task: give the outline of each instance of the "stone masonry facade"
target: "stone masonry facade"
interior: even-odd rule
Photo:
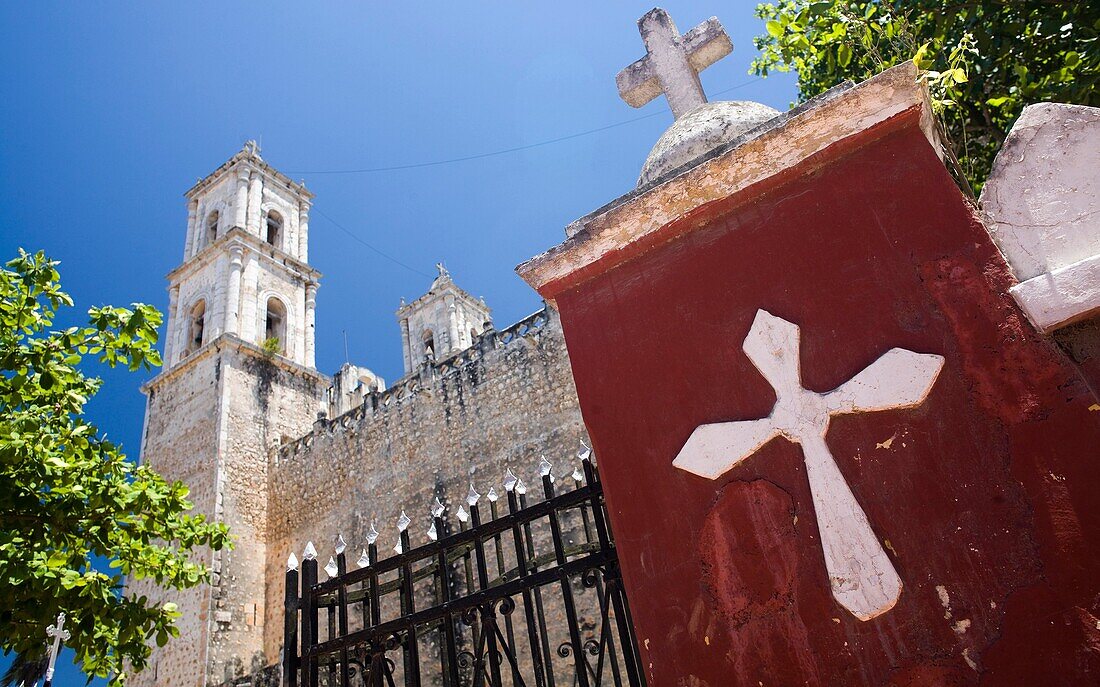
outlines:
[[[130,591],[158,600],[177,602],[183,615],[178,622],[181,636],[155,652],[150,667],[131,682],[140,685],[215,685],[234,675],[259,669],[268,662],[262,651],[266,548],[268,447],[310,425],[328,379],[230,335],[223,335],[190,356],[186,364],[168,371],[148,386],[148,406],[143,459],[171,478],[186,482],[196,511],[229,525],[235,542],[234,550],[199,556],[212,570],[210,583],[182,593],[168,594],[141,580],[131,584]]]
[[[347,540],[352,561],[357,557],[373,521],[381,535],[378,541],[381,558],[388,557],[397,538],[396,522],[403,508],[413,520],[409,530],[414,545],[426,543],[430,506],[438,496],[452,514],[465,497],[471,481],[482,494],[492,486],[502,493],[501,482],[507,467],[531,483],[538,483],[536,466],[542,454],[553,460],[563,469],[585,436],[560,325],[554,310],[546,308],[504,330],[487,330],[467,349],[436,364],[426,364],[385,391],[370,394],[361,406],[339,417],[318,422],[314,432],[273,452],[268,468],[267,611],[264,621],[264,648],[269,662],[277,661],[282,644],[282,605],[287,557],[293,552],[300,557],[307,541],[314,540],[323,564],[333,552],[333,541],[338,533]]]
[[[141,460],[169,478],[186,482],[196,512],[228,524],[236,545],[231,551],[198,554],[212,571],[210,583],[182,593],[168,593],[143,580],[131,580],[128,592],[180,605],[179,637],[154,651],[148,668],[132,678],[130,684],[189,687],[266,684],[281,656],[284,572],[288,556],[312,540],[326,561],[338,532],[357,551],[373,521],[388,552],[397,539],[396,520],[403,508],[413,519],[413,542],[424,540],[433,499],[458,505],[472,481],[483,493],[500,482],[506,468],[533,479],[540,454],[564,463],[586,437],[557,313],[547,307],[502,330],[494,329],[487,305],[458,288],[444,268],[424,296],[401,306],[397,314],[407,373],[391,386],[366,368],[346,364],[332,379],[316,371],[314,361],[314,310],[320,274],[308,264],[308,211],[313,195],[266,164],[251,143],[188,192],[188,231],[182,264],[168,275],[170,299],[164,371],[144,386],[147,402]]]

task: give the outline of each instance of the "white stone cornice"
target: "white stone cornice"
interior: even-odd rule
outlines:
[[[192,368],[198,362],[225,350],[239,352],[254,358],[262,359],[290,373],[314,379],[319,384],[326,386],[331,385],[331,378],[315,369],[297,363],[283,356],[270,354],[257,345],[248,342],[232,334],[222,334],[146,382],[139,389],[147,395],[155,391],[165,383],[177,378]]]
[[[262,173],[270,180],[276,182],[293,192],[298,197],[308,199],[314,198],[314,194],[307,189],[303,184],[293,181],[257,156],[253,156],[243,149],[205,177],[196,182],[184,195],[189,199],[193,199],[228,174],[239,165],[245,165]]]
[[[322,274],[307,263],[301,261],[289,253],[273,246],[239,227],[233,227],[214,242],[206,246],[190,259],[165,275],[170,284],[175,284],[216,259],[227,251],[246,250],[267,263],[273,265],[289,274],[306,282],[318,282]]]
[[[431,291],[412,301],[399,307],[396,313],[399,320],[410,312],[422,306],[444,298],[448,293],[473,304],[480,309],[484,310],[487,314],[491,312],[490,308],[480,300],[451,281],[443,288],[436,291]]]

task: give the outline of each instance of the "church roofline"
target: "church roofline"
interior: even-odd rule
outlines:
[[[425,304],[435,299],[443,297],[449,289],[457,296],[473,303],[487,313],[491,313],[491,309],[481,298],[477,298],[457,285],[448,274],[446,280],[440,284],[440,278],[436,278],[428,292],[413,301],[399,307],[395,312],[398,319],[402,318],[404,314],[418,306]]]
[[[268,458],[277,462],[292,458],[303,446],[307,447],[315,436],[334,428],[347,427],[353,422],[373,417],[415,401],[423,392],[430,396],[434,385],[442,383],[443,375],[483,357],[489,351],[506,348],[533,335],[549,323],[556,315],[547,302],[542,307],[501,330],[489,328],[476,337],[472,345],[440,359],[424,363],[382,389],[378,389],[367,394],[359,404],[334,417],[318,420],[313,429],[305,434],[279,446]]]
[[[184,195],[189,200],[213,184],[235,166],[243,161],[256,167],[274,179],[282,183],[295,193],[310,200],[316,196],[305,187],[304,183],[295,182],[263,160],[260,156],[257,148],[250,148],[250,142],[243,148],[212,172],[195,183]]]
[[[264,241],[240,227],[231,228],[216,240],[206,246],[198,253],[166,274],[166,279],[172,284],[190,272],[207,263],[223,253],[232,244],[244,245],[281,268],[285,269],[310,282],[318,282],[322,276],[321,272],[290,254]]]

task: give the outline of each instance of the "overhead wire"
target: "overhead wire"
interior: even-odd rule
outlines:
[[[419,270],[386,253],[367,242],[345,227],[326,213],[315,207],[311,210],[323,217],[354,240],[380,256],[414,273],[427,278],[432,278],[432,275]]]
[[[533,143],[486,152],[451,158],[414,163],[351,169],[337,169],[302,171],[288,171],[288,175],[331,175],[388,172],[436,166],[480,159],[512,153],[553,144],[597,133],[658,116],[670,112],[667,107],[660,110],[641,116],[591,129]],[[748,81],[712,94],[719,95],[739,89],[760,81],[764,77],[757,77]]]
[[[354,169],[337,169],[287,172],[291,175],[333,175],[388,172],[438,166],[509,154],[575,139],[651,118],[668,113],[668,107],[648,114],[611,124],[529,144],[481,153],[445,159],[423,162]],[[324,218],[355,241],[381,257],[418,275],[428,278],[433,276],[409,265],[379,249],[357,235],[329,215],[315,206],[312,211]],[[764,77],[758,77],[712,94],[716,96],[739,89],[760,81]]]

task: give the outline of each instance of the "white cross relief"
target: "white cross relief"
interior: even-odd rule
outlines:
[[[623,100],[633,107],[641,107],[664,92],[674,116],[678,118],[707,101],[697,74],[733,51],[732,43],[717,18],[712,17],[681,36],[667,11],[654,7],[637,22],[648,54],[621,70],[616,79],[619,92]]]
[[[944,357],[894,348],[833,391],[821,394],[802,388],[800,368],[799,327],[760,309],[742,346],[747,356],[774,389],[777,399],[771,414],[764,419],[704,424],[695,429],[673,462],[676,467],[708,479],[716,479],[747,458],[778,434],[802,446],[824,556],[834,599],[864,622],[893,608],[901,593],[902,583],[824,441],[832,415],[914,407],[925,399],[943,367]]]

